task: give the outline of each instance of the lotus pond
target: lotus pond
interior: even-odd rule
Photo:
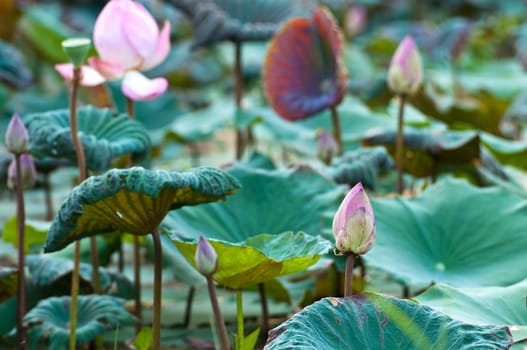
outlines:
[[[0,349],[269,349],[373,349],[527,349],[527,97],[527,4],[519,1],[239,0],[191,0],[29,1],[0,0],[0,130],[5,143],[0,147]]]

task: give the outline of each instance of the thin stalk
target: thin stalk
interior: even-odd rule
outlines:
[[[69,350],[76,350],[76,339],[77,317],[77,308],[79,289],[79,282],[80,252],[80,241],[75,241],[74,246],[74,264],[72,274],[71,294],[70,319],[70,327]]]
[[[234,43],[235,47],[234,77],[234,85],[235,103],[236,109],[241,108],[241,104],[243,96],[243,89],[242,62],[242,46],[241,42],[237,41]],[[237,128],[236,133],[236,160],[240,160],[243,155],[245,147],[245,140],[244,136],[243,131]]]
[[[216,293],[214,282],[212,276],[207,276],[207,283],[209,295],[215,319],[217,331],[220,336],[221,346],[221,350],[229,350],[230,345],[229,344],[227,332],[225,324],[219,306],[217,298]]]
[[[161,318],[161,299],[162,295],[161,291],[162,285],[162,248],[161,241],[158,230],[157,228],[152,234],[153,241],[154,245],[154,280],[153,303],[153,342],[152,346],[153,350],[159,350],[160,348]]]
[[[402,194],[404,190],[403,175],[403,158],[404,138],[403,131],[404,113],[404,109],[406,101],[406,95],[399,95],[399,102],[398,125],[397,129],[396,150],[396,159],[397,179],[398,193]]]
[[[27,349],[27,342],[25,330],[23,324],[23,319],[25,314],[26,308],[25,274],[25,253],[24,249],[25,227],[25,207],[22,181],[21,158],[21,154],[15,154],[16,178],[17,213],[18,248],[18,283],[17,306],[17,349]]]
[[[243,306],[243,298],[242,291],[243,290],[240,289],[236,290],[237,310],[237,330],[236,345],[236,349],[241,349],[242,344],[244,339],[244,327]]]
[[[343,154],[343,143],[341,133],[341,129],[339,117],[337,110],[335,106],[330,107],[332,121],[333,129],[333,136],[336,140],[338,149],[337,150],[337,155],[339,156]]]
[[[134,235],[133,238],[133,253],[134,257],[133,261],[134,279],[134,287],[136,291],[136,295],[134,305],[135,310],[135,314],[139,321],[136,326],[136,333],[140,332],[142,325],[142,315],[141,292],[141,272],[140,268],[141,264],[141,256],[140,252],[141,248],[138,236]],[[126,96],[126,110],[128,115],[131,119],[135,119],[135,108],[134,101]],[[133,160],[131,154],[128,160],[128,165],[129,167],[133,166]]]
[[[357,255],[353,253],[349,253],[346,257],[345,278],[345,290],[344,295],[345,297],[350,296],[353,294],[353,271],[354,265]]]
[[[187,297],[184,317],[183,326],[184,328],[188,328],[190,324],[191,314],[195,291],[195,287],[190,287]]]
[[[268,332],[269,326],[269,317],[267,301],[265,287],[264,283],[259,283],[258,286],[260,301],[262,309],[262,315],[261,334],[263,334],[265,338],[266,337]]]
[[[49,176],[50,178],[50,173],[45,171],[43,181],[43,186],[45,198],[46,210],[46,218],[47,222],[52,220],[54,216],[53,209],[53,203],[52,199],[51,186]]]

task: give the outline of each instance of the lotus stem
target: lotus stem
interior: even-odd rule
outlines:
[[[267,301],[266,292],[264,283],[258,283],[258,288],[261,306],[262,308],[262,314],[261,335],[262,333],[266,339],[269,327],[269,317]]]
[[[80,254],[80,241],[76,241],[74,244],[74,264],[72,274],[71,294],[70,315],[70,324],[69,328],[70,332],[69,345],[69,350],[76,350],[76,335],[78,307],[79,282]]]
[[[333,128],[333,136],[337,143],[337,155],[340,156],[343,154],[343,143],[342,139],[340,121],[338,113],[336,106],[332,106],[330,109]]]
[[[184,328],[188,328],[190,324],[191,314],[195,291],[195,287],[191,286],[187,295],[185,311],[183,325]]]
[[[243,89],[242,62],[242,44],[239,40],[234,43],[235,47],[235,52],[234,75],[234,85],[235,103],[236,109],[242,108],[241,106],[243,95]],[[236,134],[236,160],[240,160],[243,155],[245,148],[245,140],[244,135],[242,130],[237,127]]]
[[[161,317],[161,299],[162,295],[161,291],[162,285],[162,247],[158,229],[156,229],[152,234],[153,241],[154,247],[154,281],[153,304],[153,324],[152,328],[153,332],[153,345],[152,343],[153,350],[160,350]]]
[[[353,270],[355,261],[357,257],[357,255],[353,253],[349,252],[346,256],[345,278],[345,287],[344,296],[347,297],[352,295],[353,293]]]
[[[237,312],[237,330],[236,345],[236,349],[242,349],[242,346],[244,338],[244,328],[243,305],[243,298],[242,291],[243,290],[240,289],[236,290]]]
[[[52,220],[54,216],[53,207],[52,194],[50,180],[49,178],[50,176],[49,172],[46,171],[45,173],[44,171],[43,186],[45,198],[46,210],[46,216],[45,216],[47,221],[51,221]]]
[[[27,349],[27,342],[25,330],[23,324],[23,320],[26,310],[25,271],[24,273],[25,261],[24,241],[25,235],[25,207],[23,190],[21,162],[21,154],[15,154],[16,178],[17,213],[18,248],[18,279],[17,308],[17,349]]]
[[[141,272],[140,268],[141,264],[141,256],[140,252],[141,248],[138,236],[134,235],[133,238],[133,257],[134,285],[136,292],[135,303],[134,301],[135,314],[139,321],[136,326],[136,333],[140,332],[142,325],[142,315],[141,292]],[[128,115],[131,119],[135,119],[135,108],[134,101],[126,96],[126,110]],[[133,160],[131,154],[128,159],[128,165],[129,167],[133,166]]]
[[[207,283],[209,295],[215,319],[216,327],[217,331],[220,336],[221,346],[221,350],[229,350],[230,347],[226,327],[219,306],[216,293],[214,282],[212,276],[207,276]]]
[[[406,100],[406,95],[399,95],[399,104],[398,121],[397,128],[396,151],[396,159],[397,179],[398,193],[402,194],[404,190],[403,175],[403,158],[404,138],[403,129],[404,115],[404,111]]]

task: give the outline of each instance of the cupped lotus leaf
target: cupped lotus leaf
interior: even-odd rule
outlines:
[[[21,89],[29,86],[32,81],[32,76],[25,62],[24,57],[20,51],[13,46],[0,40],[0,81],[14,88]]]
[[[512,343],[512,338],[507,327],[487,326],[476,326],[455,320],[429,307],[406,300],[370,293],[363,294],[345,298],[325,298],[309,306],[270,332],[268,340],[264,349],[269,350],[305,349],[322,350],[338,349],[349,350],[378,349],[428,349],[432,350],[453,349],[459,350],[472,349],[507,349]]]
[[[512,284],[527,278],[527,272],[524,268],[527,237],[524,233],[527,222],[527,201],[522,197],[502,188],[480,188],[470,185],[466,181],[447,178],[430,187],[416,198],[372,199],[372,205],[376,220],[377,240],[375,246],[364,257],[369,264],[390,273],[398,279],[410,285],[419,285],[428,284],[433,281],[449,283],[460,287],[501,286]]]
[[[136,320],[134,316],[127,312],[124,307],[125,299],[101,295],[78,296],[77,339],[78,344],[83,344],[108,331],[134,324]],[[67,348],[70,332],[69,326],[71,298],[67,297],[54,297],[43,300],[34,308],[28,312],[24,318],[24,326],[28,328],[28,337],[33,347],[38,341],[47,339],[49,343],[49,349],[56,350]]]
[[[370,148],[362,148],[346,153],[342,156],[334,159],[329,169],[330,176],[339,184],[347,184],[352,186],[360,182],[367,188],[374,190],[376,186],[376,181],[379,173],[393,168],[394,164],[393,160],[384,147],[374,147]]]
[[[311,19],[299,18],[290,19],[274,36],[268,48],[263,71],[263,85],[271,106],[281,117],[290,121],[296,121],[305,119],[325,109],[334,107],[341,103],[347,90],[347,71],[343,62],[343,49],[344,41],[335,19],[325,7],[319,7]]]
[[[458,288],[445,284],[439,284],[432,287],[422,294],[415,298],[418,302],[431,307],[455,319],[468,323],[481,325],[488,324],[503,326],[508,326],[515,341],[518,341],[527,338],[527,313],[525,310],[525,306],[527,286],[527,281],[523,281],[510,286],[500,287]]]
[[[51,252],[60,250],[73,241],[88,236],[116,231],[120,231],[138,235],[143,235],[154,232],[169,210],[179,208],[186,205],[193,205],[220,200],[237,189],[239,185],[235,178],[219,169],[204,167],[181,173],[173,171],[149,170],[139,167],[125,169],[113,169],[101,175],[90,177],[74,188],[61,206],[49,230],[44,252]]]
[[[270,38],[279,27],[283,21],[292,16],[304,13],[305,2],[296,0],[285,1],[277,0],[254,0],[249,2],[245,0],[204,0],[200,1],[188,0],[170,0],[169,3],[184,12],[191,20],[193,28],[194,46],[208,46],[217,42],[227,40],[236,42],[255,41],[264,41]]]
[[[18,281],[18,269],[9,267],[0,267],[0,304],[6,300],[16,295],[18,289],[17,285]]]
[[[267,170],[263,169],[255,169],[241,164],[226,170],[240,182],[242,188],[230,197],[228,201],[221,203],[212,203],[190,208],[185,208],[169,213],[163,224],[172,232],[185,239],[196,240],[203,233],[208,238],[231,242],[232,243],[244,241],[253,236],[263,233],[276,234],[288,231],[302,231],[312,235],[318,235],[323,229],[321,217],[330,208],[337,209],[339,201],[346,192],[346,187],[336,185],[333,181],[310,168],[304,166],[288,169]]]
[[[425,177],[438,172],[444,168],[448,169],[453,166],[461,167],[472,163],[480,158],[480,138],[477,132],[471,131],[447,131],[439,132],[407,128],[403,131],[404,145],[407,150],[404,154],[403,163],[403,169],[413,175],[419,177]],[[386,145],[391,152],[395,154],[395,146],[397,134],[396,131],[379,131],[366,136],[363,140],[364,145]]]
[[[302,232],[295,233],[291,232],[286,232],[279,234],[262,234],[251,237],[242,242],[234,243],[210,239],[209,241],[218,255],[218,268],[213,277],[219,284],[232,289],[240,289],[270,280],[277,277],[301,271],[316,263],[322,255],[328,252],[332,246],[328,241],[319,236],[311,236]],[[195,267],[195,254],[198,242],[187,243],[175,240],[175,243],[190,264]]]
[[[92,106],[85,106],[77,110],[78,128],[80,139],[83,145],[88,169],[96,171],[103,171],[108,168],[112,160],[126,154],[132,154],[136,162],[149,158],[151,150],[151,141],[143,126],[138,122],[131,119],[125,114],[117,114],[109,109],[99,109]],[[72,142],[68,109],[62,109],[48,112],[26,115],[23,119],[30,136],[30,152],[39,158],[45,157],[64,158],[71,160],[76,160],[75,149]]]

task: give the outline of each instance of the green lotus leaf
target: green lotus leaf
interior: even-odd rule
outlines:
[[[376,349],[454,349],[458,350],[473,349],[507,349],[512,343],[512,337],[506,327],[470,325],[453,319],[429,307],[405,300],[374,293],[366,293],[346,298],[325,298],[309,306],[270,332],[268,340],[264,349],[271,350],[303,349],[330,350],[336,349],[351,350]]]
[[[73,241],[83,237],[116,231],[120,231],[138,235],[143,235],[154,232],[169,210],[179,208],[186,205],[193,205],[220,200],[237,189],[240,185],[232,176],[218,169],[205,167],[192,170],[183,173],[158,170],[148,170],[138,167],[127,169],[113,169],[99,176],[90,177],[74,188],[61,206],[49,230],[44,252],[51,252],[60,250]]]
[[[20,51],[15,47],[0,40],[0,82],[5,83],[14,88],[21,89],[27,87],[31,84],[32,78],[31,73],[26,65],[24,57]]]
[[[362,148],[346,153],[342,156],[334,159],[328,172],[337,183],[342,184],[354,185],[360,181],[366,188],[375,189],[376,185],[376,180],[380,172],[391,169],[394,165],[393,160],[384,147],[373,147],[371,148]]]
[[[32,220],[25,220],[25,228],[24,251],[27,255],[32,250],[40,250],[46,240],[46,236],[49,228],[49,222]],[[2,234],[2,240],[5,242],[12,243],[14,247],[18,247],[18,240],[17,217],[13,216],[5,222]]]
[[[131,119],[127,115],[117,114],[113,111],[108,109],[99,109],[92,106],[87,106],[78,109],[78,128],[81,141],[84,147],[87,167],[95,171],[103,171],[107,169],[113,159],[126,154],[132,154],[136,162],[147,159],[150,155],[151,143],[147,133],[141,123]],[[30,152],[40,158],[44,157],[65,158],[76,161],[76,154],[72,141],[69,120],[69,109],[62,109],[41,113],[26,115],[24,120],[30,136]]]
[[[346,191],[345,186],[338,186],[328,178],[309,168],[304,166],[288,169],[267,170],[263,169],[256,169],[240,164],[226,171],[240,181],[242,188],[229,198],[227,202],[206,204],[201,206],[184,208],[170,213],[165,220],[164,224],[168,230],[185,239],[192,240],[196,239],[203,233],[209,238],[235,243],[244,241],[253,236],[263,233],[276,234],[288,231],[302,231],[312,235],[319,235],[323,228],[321,217],[328,208],[337,208],[338,202]]]
[[[277,277],[301,271],[317,262],[322,255],[328,252],[331,247],[330,243],[319,236],[311,236],[302,232],[295,233],[291,232],[286,232],[279,234],[262,234],[249,238],[243,242],[235,243],[213,240],[209,240],[218,255],[218,270],[212,277],[220,284],[230,289],[240,289],[270,280]],[[195,254],[198,242],[187,243],[175,240],[176,244],[183,255],[191,265],[195,267]]]
[[[117,327],[121,328],[135,323],[135,317],[126,311],[124,307],[124,299],[108,296],[98,295],[78,296],[78,312],[76,334],[77,332],[77,344],[83,344],[89,342],[98,336]],[[33,346],[39,341],[46,339],[49,341],[49,349],[53,350],[66,349],[68,343],[70,331],[69,327],[71,298],[69,297],[52,297],[42,301],[34,308],[28,312],[24,318],[24,324],[28,329],[28,337],[32,346]]]
[[[12,297],[16,295],[18,289],[17,285],[18,281],[18,269],[9,267],[0,267],[0,304]]]
[[[524,230],[527,224],[527,202],[525,198],[501,188],[481,188],[475,187],[462,180],[446,179],[430,187],[416,198],[372,199],[372,206],[375,213],[377,233],[377,241],[371,251],[364,256],[368,264],[390,273],[407,284],[428,284],[433,281],[449,283],[460,287],[493,286],[503,286],[512,284],[527,278],[527,272],[523,267],[525,263],[525,253],[524,248],[527,244],[527,237]]]
[[[485,146],[499,162],[506,165],[510,165],[523,170],[527,170],[527,142],[523,141],[516,141],[504,139],[487,133],[482,133],[481,138],[482,142]]]
[[[187,261],[180,251],[170,240],[166,235],[161,235],[161,239],[163,247],[163,266],[173,272],[175,280],[183,283],[186,285],[194,287],[202,286],[206,284],[206,278],[194,269]]]
[[[190,18],[193,28],[194,46],[208,46],[220,41],[232,41],[236,42],[251,41],[264,41],[270,38],[283,22],[288,18],[305,12],[304,8],[305,4],[301,1],[259,0],[248,2],[244,0],[206,0],[197,2],[192,0],[170,0],[168,2],[183,12]]]
[[[527,312],[518,312],[525,309],[525,299],[527,288],[527,281],[523,281],[510,286],[500,287],[458,288],[445,284],[439,284],[430,288],[424,293],[415,298],[418,302],[426,305],[448,315],[453,318],[464,322],[481,325],[490,324],[509,327],[515,341],[518,341],[527,338]]]
[[[403,160],[403,169],[413,175],[419,177],[425,177],[443,170],[447,170],[454,166],[460,167],[465,166],[480,158],[480,141],[479,136],[476,132],[470,131],[454,131],[438,132],[423,130],[406,128],[404,131],[404,144],[408,151],[404,152],[405,156]],[[367,145],[387,145],[390,152],[395,153],[394,146],[396,142],[396,131],[381,131],[374,134],[371,134],[364,138],[363,142]]]

